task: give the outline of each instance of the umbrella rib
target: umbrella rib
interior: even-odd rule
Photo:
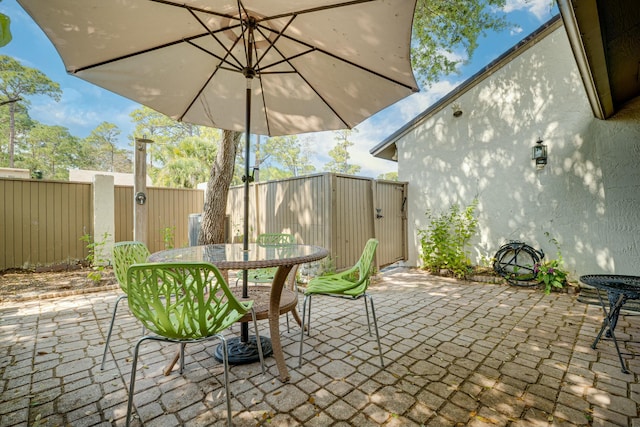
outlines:
[[[298,15],[312,13],[325,10],[333,9],[365,3],[371,3],[369,2],[380,1],[378,0],[354,0],[350,1],[337,3],[331,5],[321,6],[298,11],[271,16],[259,19],[259,23],[260,22],[277,19],[294,15]]]
[[[155,3],[163,4],[168,6],[197,11],[202,13],[235,20],[239,20],[237,16],[231,15],[197,7],[189,6],[183,3],[179,3],[171,1],[165,0],[147,0]]]
[[[259,82],[261,90],[261,96],[264,110],[265,120],[267,128],[267,134],[270,135],[271,133],[270,127],[270,123],[267,105],[266,106],[265,91],[263,85],[262,79],[259,79]]]
[[[135,52],[133,52],[103,61],[77,68],[73,70],[67,70],[68,72],[73,74],[98,67],[116,62],[162,49],[176,45],[182,43],[189,43],[193,45],[190,41],[199,38],[204,37],[209,35],[208,33],[191,36],[180,40],[173,41]]]
[[[240,61],[233,55],[232,50],[237,44],[238,40],[235,41],[231,47],[232,48],[227,48],[219,39],[216,35],[216,33],[221,31],[221,29],[214,32],[209,29],[206,25],[195,13],[191,8],[187,8],[192,15],[211,36],[227,53],[226,57],[231,57],[236,62],[238,70],[242,70],[242,62]],[[193,43],[189,43],[193,46],[198,48],[220,60],[221,62],[226,63],[233,66],[226,58],[223,58],[208,50]],[[238,24],[233,26],[228,27],[224,30],[234,29],[242,25]]]
[[[276,38],[272,41],[267,37],[265,33],[263,33],[263,29],[267,31],[272,32],[273,30],[267,27],[258,25],[257,24],[256,28],[261,35],[269,42],[269,46],[256,62],[256,67],[260,63],[262,59],[266,57],[267,53],[273,48],[275,48],[275,45],[279,39],[282,35],[287,29],[296,17],[298,15],[293,15],[291,18],[282,29],[282,30],[277,32]],[[283,62],[282,60],[277,63]],[[282,54],[278,50],[278,53]]]
[[[309,50],[303,54],[307,54],[316,51],[324,54],[346,64],[386,80],[411,90],[414,92],[418,92],[418,88],[405,83],[376,71],[368,68],[342,57],[336,55],[330,52],[312,45],[308,43],[290,36],[286,34],[282,34],[283,37],[300,44],[309,48]]]

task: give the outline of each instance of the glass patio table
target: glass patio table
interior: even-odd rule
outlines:
[[[325,248],[309,245],[291,244],[293,245],[263,246],[250,243],[247,251],[243,250],[243,244],[214,244],[172,249],[153,253],[147,260],[151,262],[176,262],[203,261],[211,263],[224,272],[228,270],[246,270],[260,268],[277,267],[276,274],[270,287],[268,311],[268,317],[273,355],[275,359],[281,381],[285,382],[289,380],[289,376],[280,340],[279,317],[281,313],[281,298],[285,282],[289,273],[294,266],[319,260],[327,256],[328,252]]]
[[[598,292],[599,301],[604,313],[604,318],[600,330],[591,347],[595,349],[599,340],[608,326],[607,336],[611,337],[614,343],[622,368],[622,373],[629,373],[624,362],[615,334],[615,329],[620,311],[624,303],[629,299],[640,299],[640,277],[634,276],[616,275],[596,274],[594,275],[583,275],[579,279],[582,283],[607,292],[609,304],[609,310],[608,312],[600,292]]]

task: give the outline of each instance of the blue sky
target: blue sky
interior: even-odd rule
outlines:
[[[63,92],[61,101],[56,102],[46,97],[31,98],[31,116],[42,123],[67,127],[75,136],[84,137],[103,121],[115,123],[122,130],[121,147],[128,147],[128,137],[134,129],[128,113],[138,108],[138,104],[72,76],[67,75],[63,64],[54,47],[42,31],[14,0],[0,1],[0,11],[11,18],[12,42],[0,49],[0,54],[9,55],[17,59],[24,65],[41,70],[52,80],[59,83]],[[363,167],[360,175],[374,177],[382,173],[396,170],[396,163],[374,158],[369,154],[369,150],[487,64],[517,43],[557,13],[557,7],[551,8],[551,0],[507,0],[504,10],[507,14],[507,19],[517,27],[498,34],[490,34],[480,40],[480,44],[471,61],[461,67],[458,74],[444,78],[438,83],[393,105],[373,116],[357,126],[358,132],[351,138],[355,144],[350,151],[352,162]],[[330,159],[327,154],[335,143],[331,132],[304,135],[300,137],[309,141],[315,153],[313,162],[318,170]]]

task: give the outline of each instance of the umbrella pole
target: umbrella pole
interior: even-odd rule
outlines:
[[[244,213],[243,236],[243,252],[248,258],[249,242],[249,205],[250,183],[254,180],[250,173],[250,148],[252,80],[257,75],[252,63],[253,48],[249,48],[247,52],[247,66],[243,70],[246,81],[245,148],[245,170],[243,178],[244,186]],[[271,355],[272,351],[271,341],[266,337],[261,337],[259,341],[257,336],[249,336],[249,323],[244,321],[241,325],[241,335],[227,341],[228,352],[227,350],[228,364],[239,364],[250,363],[259,360],[258,342],[260,342],[264,357]],[[242,270],[242,296],[245,300],[248,296],[248,270]],[[248,39],[248,45],[253,46],[253,34],[252,29],[256,22],[251,22],[249,26]],[[225,346],[219,345],[214,353],[216,359],[222,362],[222,352]]]
[[[247,85],[246,89],[245,140],[245,173],[243,178],[244,184],[244,213],[243,236],[243,248],[245,255],[247,255],[249,238],[249,204],[250,182],[250,136],[251,114],[251,95],[252,89],[251,87],[253,76],[247,74],[246,79]],[[248,299],[248,271],[243,269],[242,280],[242,290],[243,298]],[[248,331],[248,323],[241,323],[241,340],[245,343],[249,342]]]

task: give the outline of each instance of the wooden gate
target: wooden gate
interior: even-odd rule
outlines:
[[[408,184],[391,181],[378,181],[368,178],[332,173],[322,174],[252,184],[250,200],[250,238],[253,242],[258,233],[281,232],[294,234],[297,242],[322,246],[329,250],[331,262],[339,270],[353,265],[358,259],[368,239],[375,236],[380,242],[377,253],[377,266],[382,267],[407,259],[407,235],[405,203]],[[230,189],[227,212],[230,216],[234,235],[239,237],[243,220],[243,186]]]
[[[373,181],[374,188],[375,228],[375,234],[380,243],[377,252],[377,260],[380,267],[392,264],[399,261],[406,260],[408,255],[407,244],[407,223],[406,206],[407,184],[403,183],[387,181]]]

